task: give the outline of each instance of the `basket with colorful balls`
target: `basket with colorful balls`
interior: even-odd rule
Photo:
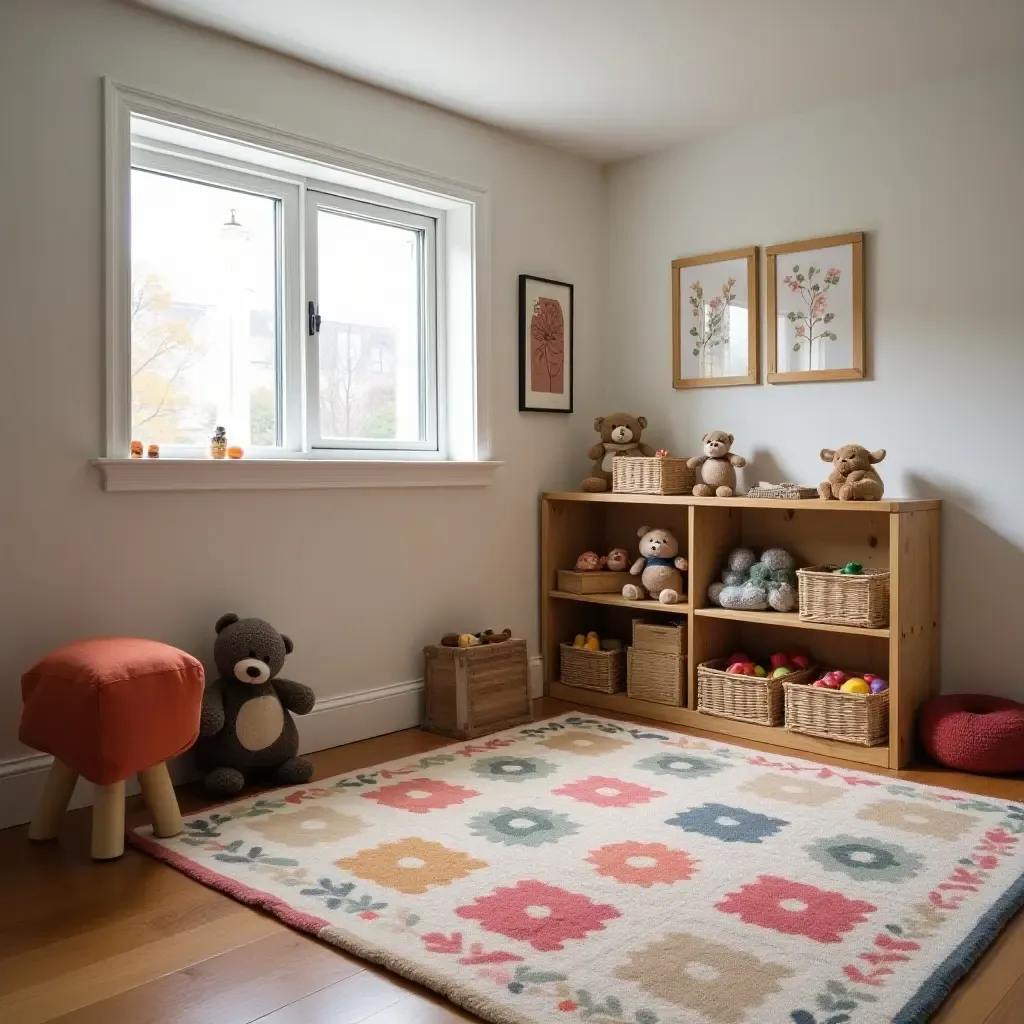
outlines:
[[[757,663],[742,652],[736,652],[727,659],[726,672],[730,674],[753,676],[764,678],[782,679],[787,676],[806,670],[811,667],[811,661],[805,654],[798,652],[788,653],[778,652],[770,655],[766,664]]]
[[[888,690],[888,681],[872,673],[865,673],[857,674],[844,672],[840,670],[829,670],[811,684],[813,687],[855,694],[878,694]]]

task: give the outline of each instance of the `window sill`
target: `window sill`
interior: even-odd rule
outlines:
[[[394,461],[299,459],[245,459],[239,460],[98,458],[90,462],[100,470],[104,491],[298,490],[305,489],[352,489],[444,487],[478,487],[490,485],[495,470],[503,464],[495,461]]]

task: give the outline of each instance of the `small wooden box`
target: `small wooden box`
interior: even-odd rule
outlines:
[[[485,644],[465,649],[436,646],[425,647],[425,712],[423,726],[425,730],[459,739],[470,739],[532,721],[526,640],[513,638],[497,644]]]
[[[558,570],[558,589],[576,594],[619,593],[625,584],[634,579],[628,571],[614,571],[600,570],[583,572],[572,570]]]
[[[656,624],[634,618],[633,623],[633,648],[650,652],[672,654],[678,656],[685,655],[687,651],[687,629],[685,624],[676,626]]]

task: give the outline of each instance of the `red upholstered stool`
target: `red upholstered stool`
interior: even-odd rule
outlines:
[[[942,764],[960,770],[985,774],[1007,774],[1024,772],[1024,704],[998,697],[968,694],[942,696],[926,702],[920,710],[919,731],[922,743],[930,755]]]
[[[95,784],[91,855],[96,859],[116,858],[124,852],[124,781],[136,772],[158,836],[170,836],[182,831],[182,822],[165,761],[189,748],[197,738],[205,674],[199,661],[186,653],[159,642],[133,638],[114,637],[79,640],[53,652],[22,676],[23,707],[19,735],[22,743],[53,755],[54,759],[37,813],[29,829],[30,840],[54,839],[79,775]]]

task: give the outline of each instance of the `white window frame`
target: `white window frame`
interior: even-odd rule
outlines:
[[[475,463],[484,469],[441,475],[426,467],[409,474],[410,486],[434,486],[448,476],[460,486],[488,482],[496,462],[490,461],[489,384],[489,197],[486,189],[425,173],[245,120],[157,96],[104,80],[106,123],[107,410],[106,457],[95,461],[103,471],[108,489],[194,489],[218,488],[217,465],[193,472],[173,468],[179,459],[128,461],[131,404],[129,303],[131,292],[130,225],[130,173],[134,157],[161,171],[195,179],[178,161],[192,158],[172,142],[140,142],[131,138],[131,117],[144,117],[170,132],[180,129],[205,135],[202,156],[213,182],[280,198],[282,215],[281,245],[295,247],[294,217],[303,261],[308,257],[303,209],[306,189],[333,194],[339,202],[368,202],[435,219],[434,254],[437,305],[431,314],[438,339],[433,377],[437,395],[436,447],[419,450],[370,447],[324,448],[315,446],[308,421],[308,363],[302,350],[283,344],[280,369],[283,391],[282,449],[252,452],[235,474],[241,487],[404,486],[397,464],[412,465],[419,460],[435,460],[438,470],[453,463]],[[286,260],[282,317],[306,344],[306,299],[296,259]],[[328,461],[335,467],[284,472],[276,484],[258,464]],[[238,159],[240,145],[262,149],[259,166]],[[364,468],[341,474],[340,462],[364,462]],[[317,178],[296,171],[297,164],[317,166]]]

